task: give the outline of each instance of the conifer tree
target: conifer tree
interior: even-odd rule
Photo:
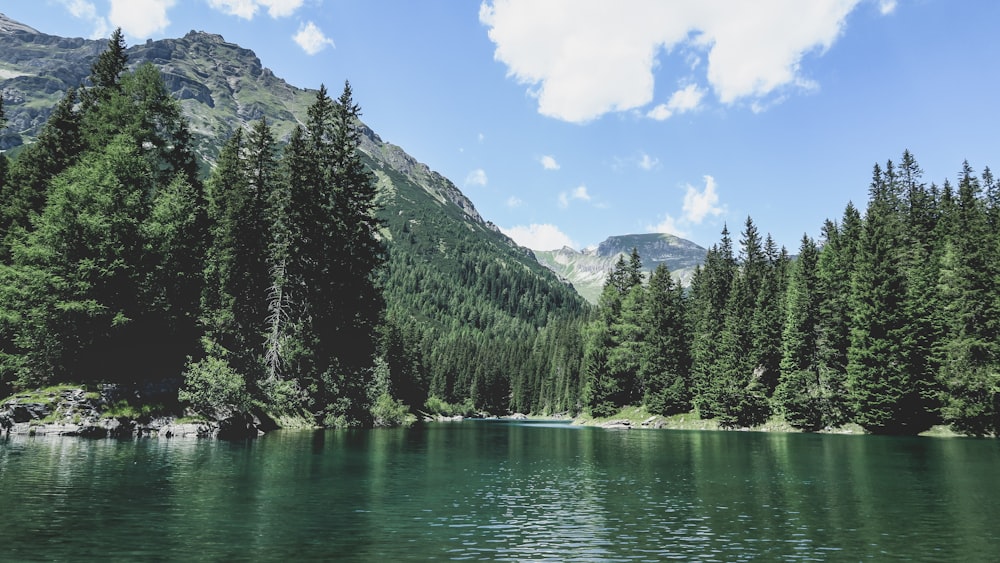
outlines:
[[[996,272],[995,245],[982,244],[996,235],[989,232],[987,213],[980,195],[981,188],[967,161],[962,168],[954,214],[955,228],[943,258],[939,285],[948,322],[942,352],[941,376],[947,392],[943,412],[945,419],[962,432],[977,435],[1000,435],[1000,347],[998,337]]]
[[[831,392],[828,415],[830,424],[836,426],[849,421],[852,410],[846,384],[851,321],[851,303],[852,283],[862,230],[862,218],[853,204],[847,203],[840,226],[830,221],[825,222],[823,229],[824,243],[817,262],[817,283],[820,296],[817,345],[819,375]]]
[[[736,268],[728,229],[724,226],[720,243],[710,248],[706,255],[703,267],[697,269],[691,283],[691,293],[690,324],[692,332],[691,342],[693,405],[702,418],[714,418],[722,412],[721,372],[724,358],[721,342],[724,328],[726,305],[729,300]]]
[[[49,184],[53,178],[77,162],[84,149],[84,142],[80,129],[80,116],[74,108],[77,101],[76,91],[70,88],[53,110],[36,141],[21,152],[11,165],[6,180],[0,188],[2,207],[0,211],[0,229],[8,247],[17,236],[30,228],[30,218],[40,213],[48,196]]]
[[[375,349],[377,327],[381,319],[383,305],[376,278],[386,256],[378,231],[374,182],[360,157],[359,107],[352,102],[350,84],[345,84],[344,93],[334,102],[322,86],[309,110],[305,129],[294,131],[284,155],[287,192],[283,224],[288,235],[287,256],[281,267],[295,345],[285,356],[296,363],[313,403],[308,406],[325,425],[342,425],[363,422],[367,414],[367,390]]]
[[[787,310],[782,342],[781,378],[774,395],[775,403],[787,422],[799,428],[817,430],[825,426],[830,418],[828,402],[833,392],[821,378],[818,349],[818,333],[821,298],[817,273],[818,252],[815,242],[805,234],[800,245],[798,258],[791,271],[791,278],[788,286]]]
[[[680,283],[675,283],[666,267],[660,263],[649,279],[644,331],[647,343],[640,370],[640,378],[644,383],[645,394],[644,402],[651,413],[668,415],[687,412],[690,408],[690,348],[686,318],[684,291]]]
[[[759,233],[752,219],[748,216],[741,239],[740,264],[725,308],[725,323],[721,338],[723,350],[716,388],[721,411],[718,417],[724,426],[753,426],[764,422],[769,414],[765,387],[761,380],[762,370],[759,363],[762,353],[755,347],[753,325],[754,316],[760,307],[759,299],[768,268]]]
[[[756,356],[754,361],[765,395],[771,396],[778,382],[782,355],[782,333],[785,320],[785,304],[788,281],[788,269],[789,259],[785,248],[779,249],[769,234],[765,239],[764,250],[767,261],[766,271],[757,297],[756,306],[752,320],[753,343],[752,348]]]
[[[640,316],[643,308],[644,292],[642,285],[641,262],[637,250],[633,249],[629,263],[622,255],[608,274],[599,302],[599,318],[593,321],[586,351],[585,368],[588,380],[586,392],[586,402],[595,416],[607,416],[632,400],[641,400],[641,386],[638,378],[643,346]]]
[[[912,372],[909,353],[912,348],[911,322],[906,305],[907,283],[897,249],[903,246],[897,183],[891,161],[883,171],[877,164],[874,169],[869,206],[866,215],[852,288],[852,323],[850,347],[848,353],[848,385],[854,405],[854,420],[871,432],[893,434],[915,434],[929,427],[931,420],[925,397],[927,382],[922,379],[922,374]]]
[[[119,80],[120,76],[127,69],[128,56],[126,52],[126,46],[121,28],[119,27],[113,31],[106,48],[97,58],[91,67],[90,81],[94,91],[99,92],[118,89],[120,85]]]

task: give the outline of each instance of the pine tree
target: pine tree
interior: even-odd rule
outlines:
[[[691,342],[693,405],[702,418],[714,418],[723,411],[721,383],[724,379],[719,375],[723,367],[723,349],[721,343],[724,327],[726,305],[729,300],[736,268],[728,229],[724,226],[720,243],[710,248],[706,255],[703,267],[696,270],[691,285],[690,325],[692,332]]]
[[[902,247],[902,227],[899,215],[898,185],[890,162],[884,172],[877,164],[874,169],[869,206],[866,216],[852,288],[852,318],[851,341],[848,353],[848,385],[854,405],[855,421],[872,433],[915,434],[929,427],[931,419],[925,397],[927,382],[911,371],[909,352],[912,348],[911,320],[906,306],[907,284],[897,249]]]
[[[595,416],[608,416],[630,402],[640,402],[642,397],[642,387],[639,378],[640,365],[643,355],[642,317],[645,296],[642,284],[641,259],[634,248],[628,263],[622,255],[608,275],[599,302],[599,318],[593,321],[588,346],[585,353],[589,355],[585,363],[588,381],[586,402]]]
[[[72,87],[54,108],[36,142],[26,147],[12,163],[6,181],[0,189],[3,205],[0,211],[0,229],[8,247],[13,243],[14,239],[30,229],[30,219],[40,213],[45,204],[51,180],[56,176],[77,162],[84,149],[84,143],[80,129],[80,116],[74,108],[78,98]]]
[[[647,344],[639,375],[644,384],[645,394],[644,401],[651,413],[666,415],[688,412],[690,408],[690,348],[686,318],[684,291],[680,283],[675,283],[666,267],[662,264],[652,273],[648,286],[647,307],[644,330]]]
[[[984,244],[991,237],[986,209],[980,197],[981,188],[967,161],[962,168],[954,214],[954,231],[943,258],[939,285],[948,321],[942,348],[941,379],[947,391],[943,412],[945,419],[962,432],[977,435],[1000,435],[1000,346],[998,340],[997,301],[995,245]]]
[[[848,350],[850,342],[852,282],[862,230],[862,218],[853,204],[847,203],[840,226],[827,220],[823,228],[824,243],[817,262],[817,283],[820,296],[817,347],[819,376],[831,391],[827,423],[837,427],[851,419],[852,408],[848,396],[846,380],[847,376]]]
[[[273,282],[269,254],[274,236],[272,229],[277,213],[273,206],[277,187],[277,159],[274,139],[266,120],[256,122],[248,135],[238,129],[223,148],[209,186],[209,208],[213,226],[209,260],[205,270],[207,285],[203,300],[210,337],[230,353],[228,361],[235,371],[245,377],[252,388],[265,378],[266,335],[269,330],[269,295]]]
[[[817,274],[818,252],[815,242],[805,234],[800,245],[798,258],[792,269],[788,290],[786,318],[782,341],[781,378],[774,395],[775,402],[786,421],[796,427],[813,431],[824,427],[831,418],[828,404],[832,391],[823,380],[820,373],[818,346],[820,307],[819,281]]]
[[[771,397],[778,382],[782,355],[782,333],[785,320],[785,303],[788,280],[789,259],[785,248],[778,249],[772,238],[769,234],[765,239],[764,250],[767,261],[767,268],[758,295],[752,321],[753,347],[755,358],[756,371],[760,373],[759,380],[764,389],[764,394]]]
[[[322,86],[309,110],[305,129],[294,131],[283,157],[287,191],[281,223],[288,240],[277,244],[287,256],[280,261],[282,300],[287,298],[291,339],[284,358],[295,363],[313,403],[306,406],[326,425],[354,424],[367,418],[368,385],[375,354],[376,332],[384,308],[376,278],[386,256],[378,231],[374,181],[360,157],[359,107],[352,102],[350,84],[345,84],[344,93],[334,102]]]
[[[114,30],[108,42],[106,50],[100,54],[91,67],[91,73],[90,80],[94,90],[100,91],[117,89],[120,85],[119,80],[120,76],[127,69],[128,56],[126,52],[126,46],[121,28],[119,27]]]
[[[753,319],[760,306],[758,299],[765,281],[768,266],[758,230],[749,216],[746,221],[741,241],[740,263],[725,309],[725,325],[721,336],[722,344],[722,355],[720,364],[719,381],[716,387],[721,411],[717,417],[724,426],[751,426],[763,423],[769,414],[765,387],[761,379],[763,371],[759,363],[762,354],[754,345]]]

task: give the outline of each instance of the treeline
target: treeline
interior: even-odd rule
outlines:
[[[249,132],[237,131],[225,144],[211,177],[203,183],[186,122],[157,70],[147,63],[129,72],[120,29],[93,65],[88,87],[65,94],[36,142],[1,167],[0,255],[0,389],[33,387],[55,382],[155,382],[184,376],[179,399],[210,416],[262,407],[275,413],[309,414],[319,424],[340,426],[371,423],[375,417],[398,414],[400,406],[388,396],[388,379],[375,360],[384,305],[378,280],[386,255],[375,213],[375,184],[359,153],[358,111],[348,83],[336,101],[321,86],[304,122],[280,151],[266,121],[258,121]]]
[[[736,252],[727,229],[694,277],[689,293],[684,293],[659,269],[644,286],[636,257],[621,261],[609,278],[600,302],[600,318],[589,324],[584,365],[586,403],[593,414],[607,417],[623,405],[645,403],[651,411],[664,415],[692,411],[732,427],[759,425],[775,413],[802,430],[817,430],[853,422],[874,433],[915,434],[941,422],[970,435],[1000,435],[1000,200],[1000,186],[988,168],[979,175],[965,162],[957,183],[927,184],[913,155],[906,151],[899,164],[875,165],[865,215],[849,203],[840,221],[826,221],[819,243],[805,235],[793,261],[768,238],[764,242],[752,220],[747,218]]]

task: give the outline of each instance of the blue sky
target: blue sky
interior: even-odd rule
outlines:
[[[367,123],[379,134],[452,180],[471,198],[483,216],[529,248],[587,247],[615,234],[667,231],[707,246],[717,241],[724,223],[737,234],[748,216],[794,253],[804,232],[816,238],[824,218],[839,218],[849,199],[863,208],[874,162],[897,161],[905,148],[914,153],[929,183],[953,179],[966,158],[975,169],[1000,165],[1000,72],[1000,2],[989,0],[699,0],[668,2],[647,0],[1,0],[0,12],[49,34],[105,38],[113,27],[121,25],[130,44],[204,29],[255,51],[267,67],[296,86],[313,88],[324,82],[334,92],[349,78]]]

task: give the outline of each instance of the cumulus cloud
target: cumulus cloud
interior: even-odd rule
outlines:
[[[707,174],[703,177],[705,184],[703,188],[687,185],[682,207],[683,215],[678,219],[667,213],[658,224],[647,225],[646,229],[650,232],[673,234],[677,236],[686,237],[690,235],[688,228],[692,226],[699,225],[709,216],[719,216],[725,212],[725,208],[719,204],[719,196],[716,189],[716,183],[713,177]]]
[[[494,57],[507,66],[509,76],[528,86],[542,115],[582,124],[609,112],[632,110],[648,105],[654,98],[654,72],[660,55],[684,57],[692,72],[703,68],[698,52],[706,56],[704,75],[694,79],[708,84],[720,102],[727,105],[764,98],[780,90],[811,85],[802,73],[801,62],[806,53],[827,51],[843,31],[847,16],[861,0],[760,0],[753,2],[718,0],[667,2],[659,0],[633,0],[625,4],[600,0],[484,0],[478,16],[496,47]],[[649,110],[650,118],[665,119],[675,112],[696,108],[704,91],[694,82],[671,97],[671,101]],[[894,3],[890,0],[880,0],[883,13]]]
[[[590,201],[592,199],[585,185],[581,185],[568,192],[561,192],[559,195],[559,206],[563,208],[567,208],[572,200]]]
[[[465,180],[465,186],[476,186],[483,187],[487,185],[488,181],[486,173],[483,169],[475,169],[468,174]]]
[[[519,207],[525,203],[521,199],[517,197],[512,195],[507,199],[506,203],[507,207],[514,208]]]
[[[661,222],[657,224],[647,226],[647,231],[653,233],[661,233],[672,234],[679,237],[686,237],[690,236],[689,231],[681,225],[679,221],[670,215],[668,213]]]
[[[260,8],[266,8],[271,18],[276,18],[290,16],[302,6],[304,0],[208,0],[209,6],[228,15],[233,15],[245,19],[252,19]]]
[[[881,15],[888,15],[894,12],[897,6],[897,0],[879,0],[879,7]]]
[[[335,47],[334,41],[324,35],[320,28],[311,21],[300,25],[298,32],[293,36],[293,40],[309,55],[314,55],[320,52],[328,46]]]
[[[651,109],[647,114],[647,117],[660,121],[666,120],[675,114],[683,113],[696,110],[700,107],[705,91],[701,89],[695,84],[691,84],[673,93],[669,101],[665,104],[660,104]]]
[[[515,226],[508,229],[501,227],[501,231],[520,245],[535,250],[555,250],[566,246],[575,248],[575,243],[555,225],[549,224],[532,224],[527,226]]]
[[[110,26],[105,18],[99,15],[95,6],[93,3],[85,0],[60,0],[60,2],[69,12],[73,17],[90,22],[93,26],[93,30],[90,36],[91,39],[107,38],[110,34]]]
[[[559,170],[560,166],[553,156],[549,155],[545,155],[540,158],[540,162],[545,170]]]
[[[723,208],[718,205],[719,199],[714,178],[708,174],[704,176],[705,185],[703,189],[687,184],[683,205],[684,219],[693,224],[700,224],[707,215],[718,216],[724,212]]]
[[[108,18],[111,24],[122,29],[124,33],[130,37],[144,39],[164,31],[170,22],[167,13],[175,4],[177,0],[112,0]]]

